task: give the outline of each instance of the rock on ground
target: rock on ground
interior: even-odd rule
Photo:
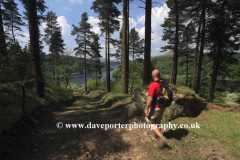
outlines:
[[[174,96],[174,100],[169,107],[166,108],[164,112],[163,119],[163,120],[168,121],[169,121],[178,117],[186,115],[195,117],[199,115],[201,112],[206,106],[206,104],[203,99],[200,98],[195,96],[194,92],[186,90],[181,90],[183,91],[178,91]],[[148,87],[144,86],[146,87],[142,87],[136,88],[132,96],[132,100],[131,105],[128,111],[128,116],[130,117],[136,115],[142,115],[144,112],[146,106]]]

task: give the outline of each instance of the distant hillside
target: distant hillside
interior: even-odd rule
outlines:
[[[45,55],[45,59],[43,63],[44,63],[45,67],[44,70],[47,71],[52,72],[52,64],[50,60],[51,56],[52,55]],[[82,68],[76,68],[75,72],[78,72],[83,73],[83,67],[84,63],[83,59],[81,60],[78,59],[80,58],[72,56],[70,57],[76,60],[75,65],[77,65],[77,64],[81,67],[82,65]],[[120,65],[120,64],[113,60],[110,61],[110,66],[113,67]],[[101,64],[103,67],[104,69],[105,65],[105,60],[101,60]],[[90,68],[91,64],[90,59],[87,59],[86,61]],[[56,61],[55,64],[56,66]]]
[[[171,52],[168,52],[164,54],[157,56],[155,57],[161,57],[168,56],[172,56],[173,55],[173,51],[169,51]]]

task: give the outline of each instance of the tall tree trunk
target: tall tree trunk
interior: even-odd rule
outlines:
[[[22,98],[22,115],[26,114],[25,113],[24,108],[25,110],[25,89],[24,84],[21,86],[22,90],[22,95],[23,93]],[[22,71],[20,71],[20,75],[22,82],[24,80],[22,75]]]
[[[194,67],[193,73],[192,86],[192,90],[196,89],[195,88],[195,84],[196,72],[197,64],[197,60],[199,49],[199,45],[200,33],[201,25],[201,21],[200,19],[198,29],[198,33],[196,47],[195,52]]]
[[[5,36],[3,25],[1,9],[1,3],[0,6],[0,53],[1,55],[0,56],[3,57],[7,58],[7,50]]]
[[[106,28],[105,39],[105,63],[106,77],[106,91],[108,91],[108,77],[107,79],[108,75],[108,71],[107,73],[108,69],[107,64],[108,60],[107,62],[108,59],[107,54],[107,37],[108,33],[106,32],[108,32]]]
[[[69,82],[68,78],[66,78],[66,90],[68,85]]]
[[[203,52],[204,45],[205,33],[205,12],[206,4],[206,0],[203,0],[202,3],[202,26],[201,41],[200,52],[199,56],[198,71],[197,76],[196,87],[195,92],[198,93],[199,93],[200,89],[200,85],[201,73],[202,66]]]
[[[16,51],[16,42],[14,33],[14,29],[12,28],[14,28],[13,21],[13,13],[11,12],[12,19],[11,23],[12,27],[11,25],[12,31],[12,35],[14,43],[14,54]]]
[[[51,53],[52,59],[52,68],[53,80],[53,84],[55,84],[55,76],[54,63],[54,57],[53,52]]]
[[[179,29],[178,24],[179,26],[178,22],[179,18],[178,11],[178,0],[174,0],[175,4],[176,16],[176,26],[175,37],[174,52],[174,65],[173,70],[174,68],[173,77],[173,84],[176,85],[177,74],[178,60],[178,29],[179,31],[178,27]]]
[[[59,64],[58,57],[56,53],[56,62],[57,70],[56,68],[57,76],[57,85],[60,86],[59,72],[58,68]]]
[[[86,74],[86,37],[85,39],[85,46],[84,59],[84,78],[85,88],[85,92],[87,92],[87,87]]]
[[[97,69],[96,71],[96,91],[97,89]]]
[[[132,88],[131,90],[133,93],[133,79],[134,65],[134,46],[133,44],[133,49],[132,62],[132,86],[131,84]]]
[[[122,81],[122,92],[123,94],[127,94],[128,92],[128,85],[127,81],[128,83],[127,76],[127,0],[123,0],[123,18],[122,35],[122,64],[121,69],[122,73],[121,77]]]
[[[217,75],[219,63],[219,60],[221,52],[221,40],[219,40],[218,47],[217,55],[215,56],[214,54],[214,60],[213,69],[213,73],[211,86],[210,97],[210,102],[213,102],[215,89],[217,79]]]
[[[173,59],[171,70],[170,81],[171,85],[172,83],[173,72],[174,62],[174,57]]]
[[[41,68],[41,62],[39,44],[39,30],[38,26],[37,13],[36,0],[28,0],[28,18],[29,24],[30,42],[30,49],[32,64],[32,69],[35,80],[37,95],[42,98],[44,97],[44,81]]]
[[[110,83],[110,45],[109,41],[110,37],[109,32],[108,33],[108,92],[111,92]]]
[[[127,0],[127,59],[126,57],[127,63],[126,61],[127,68],[126,66],[127,70],[126,68],[127,72],[127,86],[129,82],[129,0]]]
[[[188,84],[188,41],[187,43],[187,62],[186,66],[187,64],[186,69],[186,87]]]
[[[109,14],[108,3],[107,4],[107,19],[108,17],[107,22],[108,36],[108,71],[107,69],[108,74],[107,81],[108,81],[107,92],[110,92],[111,91],[110,86],[110,39],[109,24],[109,16],[108,18]]]
[[[144,62],[144,70],[143,85],[149,85],[150,83],[151,67],[150,69],[151,63],[151,31],[151,12],[152,0],[146,0],[145,17],[145,45]]]
[[[51,53],[52,57],[52,68],[53,80],[53,84],[55,84],[55,76],[54,63],[54,58],[53,47],[53,43],[52,46],[52,50],[51,51],[52,55]],[[51,30],[50,34],[51,38],[51,44],[52,42],[52,14],[50,18],[51,22]]]
[[[213,60],[212,75],[211,83],[210,94],[210,102],[213,102],[214,95],[213,91],[214,89],[212,88],[215,88],[214,85],[215,87],[214,83],[215,77],[216,63],[216,55],[215,57],[216,53],[216,50],[214,53]]]

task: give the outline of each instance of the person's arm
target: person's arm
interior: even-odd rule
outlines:
[[[151,106],[153,101],[153,97],[152,96],[148,96],[147,102],[146,106],[145,115],[148,116],[148,111]]]

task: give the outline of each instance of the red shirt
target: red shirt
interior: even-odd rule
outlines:
[[[148,95],[154,97],[152,98],[157,98],[159,95],[160,88],[160,84],[157,82],[152,82],[149,87],[148,94]],[[159,107],[156,103],[153,103],[152,106],[156,108],[160,108]]]

